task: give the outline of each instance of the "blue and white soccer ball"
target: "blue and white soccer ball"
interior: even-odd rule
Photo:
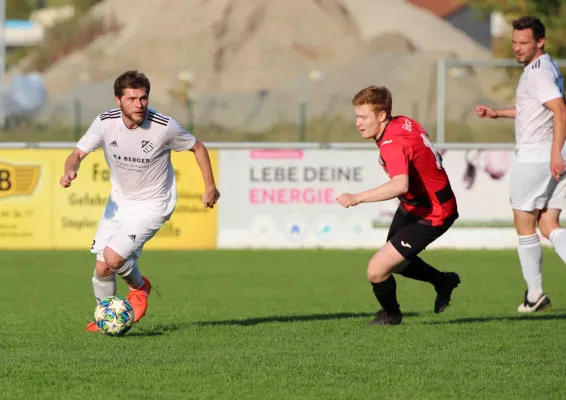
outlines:
[[[124,298],[120,296],[109,296],[111,297],[104,298],[96,308],[94,314],[95,323],[100,331],[110,336],[121,336],[127,333],[133,325],[134,317],[134,312],[130,303]]]

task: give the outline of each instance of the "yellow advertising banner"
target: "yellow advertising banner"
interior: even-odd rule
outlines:
[[[51,157],[48,153],[37,149],[24,152],[17,150],[1,150],[0,157],[0,248],[7,248],[22,249],[29,248],[46,249],[51,247],[52,230],[51,219],[53,186],[51,176],[53,175]]]
[[[111,189],[110,174],[102,151],[97,151],[84,158],[78,176],[69,188],[62,188],[58,182],[64,170],[64,163],[71,149],[2,149],[0,153],[0,249],[90,249],[98,224]],[[191,152],[172,152],[172,160],[177,179],[178,201],[173,216],[144,248],[149,249],[210,249],[216,246],[217,209],[204,209],[201,200],[204,186],[200,170]],[[218,160],[216,150],[209,151],[214,173],[218,175]]]

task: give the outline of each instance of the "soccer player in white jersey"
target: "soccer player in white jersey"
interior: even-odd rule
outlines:
[[[92,283],[97,302],[106,297],[116,294],[116,273],[131,287],[127,298],[134,309],[134,323],[144,316],[151,287],[150,281],[140,273],[137,262],[143,247],[171,216],[176,205],[177,196],[175,176],[170,157],[171,151],[193,151],[205,183],[205,192],[202,198],[204,206],[212,209],[220,195],[216,187],[208,151],[202,143],[184,129],[176,120],[148,108],[148,98],[151,84],[145,75],[134,70],[125,72],[117,78],[114,84],[115,101],[119,107],[97,116],[86,133],[78,142],[75,150],[66,158],[64,174],[59,183],[66,189],[76,177],[81,161],[95,149],[102,148],[110,170],[111,192],[92,244],[91,252],[96,254],[96,264]],[[95,322],[87,324],[87,331],[97,332]]]
[[[477,115],[482,118],[515,118],[516,156],[511,176],[510,199],[514,214],[514,220],[519,239],[518,254],[527,288],[523,302],[518,308],[518,312],[531,312],[542,311],[550,307],[551,301],[543,291],[541,270],[542,252],[540,241],[536,231],[537,221],[540,233],[550,240],[561,259],[566,263],[566,230],[560,227],[559,218],[561,211],[566,205],[566,186],[564,156],[564,146],[566,135],[566,108],[564,100],[564,81],[556,62],[544,51],[545,39],[545,27],[538,18],[525,16],[513,21],[513,48],[518,62],[525,65],[516,91],[515,108],[495,109],[482,105],[477,106]]]

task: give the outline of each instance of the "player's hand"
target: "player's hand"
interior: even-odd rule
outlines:
[[[355,194],[343,193],[336,198],[336,201],[342,206],[346,208],[353,206],[355,206],[359,204],[359,200],[358,200],[356,195]]]
[[[215,188],[207,189],[202,197],[202,201],[205,208],[213,208],[220,196],[220,194],[218,190],[214,187]]]
[[[497,113],[493,108],[486,106],[482,105],[478,105],[476,108],[476,112],[479,117],[482,118],[497,118]]]
[[[71,181],[77,178],[77,174],[74,170],[63,175],[60,180],[60,183],[63,188],[66,188],[71,186]]]
[[[564,173],[565,167],[564,161],[562,156],[560,153],[554,154],[554,152],[551,156],[551,160],[550,167],[553,179],[556,181],[560,181],[560,176]]]

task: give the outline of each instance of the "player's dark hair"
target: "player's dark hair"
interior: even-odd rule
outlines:
[[[352,103],[355,106],[359,106],[369,104],[376,115],[380,112],[385,112],[387,117],[390,118],[392,110],[392,95],[389,89],[385,87],[370,86],[363,89],[354,96]]]
[[[516,30],[523,31],[521,30],[531,29],[533,34],[534,39],[538,42],[540,39],[545,38],[545,26],[538,18],[530,16],[524,16],[517,19],[512,22],[513,29]]]
[[[131,70],[123,73],[115,80],[114,87],[114,93],[116,97],[122,97],[124,89],[128,88],[131,89],[136,89],[145,88],[148,96],[150,91],[150,83],[148,79],[145,74],[141,73],[136,70]]]

